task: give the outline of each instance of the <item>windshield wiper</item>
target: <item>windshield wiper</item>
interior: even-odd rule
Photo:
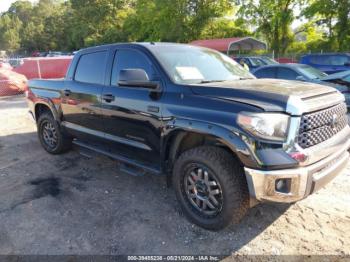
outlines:
[[[198,83],[201,84],[209,83],[218,82],[223,82],[227,80],[202,80]]]
[[[253,79],[255,78],[247,77],[240,77],[239,80],[244,80]]]

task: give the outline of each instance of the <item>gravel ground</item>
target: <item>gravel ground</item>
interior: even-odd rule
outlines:
[[[172,189],[167,189],[164,177],[148,175],[137,177],[119,173],[116,168],[116,162],[101,156],[90,158],[82,156],[77,149],[63,155],[56,156],[50,155],[42,149],[37,139],[35,126],[28,118],[26,104],[23,97],[0,98],[0,254],[190,254],[214,254],[219,255],[242,254],[300,254],[304,255],[323,254],[350,255],[350,167],[325,188],[304,200],[293,205],[282,205],[262,204],[250,210],[246,218],[239,225],[233,226],[219,232],[210,232],[193,225],[186,220],[178,206]]]

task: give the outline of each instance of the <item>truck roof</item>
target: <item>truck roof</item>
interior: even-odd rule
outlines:
[[[123,43],[118,43],[108,44],[90,47],[85,48],[78,51],[79,52],[91,50],[95,50],[117,46],[143,46],[147,48],[153,47],[156,46],[170,46],[168,47],[175,46],[192,46],[188,44],[175,43],[167,42],[125,42]]]

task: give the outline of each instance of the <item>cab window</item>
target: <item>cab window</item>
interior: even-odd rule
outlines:
[[[107,60],[107,51],[102,51],[86,54],[81,55],[75,73],[74,80],[80,82],[84,83],[97,84],[104,84],[104,77]]]

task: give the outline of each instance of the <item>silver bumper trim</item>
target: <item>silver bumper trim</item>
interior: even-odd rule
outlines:
[[[307,158],[305,162],[301,163],[301,166],[307,166],[311,164],[315,163],[324,158],[337,152],[348,149],[350,146],[350,128],[348,124],[344,129],[331,138],[323,142],[312,147],[305,149],[301,149],[299,146],[299,151],[307,156]]]
[[[347,152],[348,146],[347,142],[340,151],[325,158],[318,162],[308,166],[291,169],[276,170],[268,171],[245,168],[245,172],[251,197],[259,201],[287,202],[286,203],[298,201],[306,197],[321,188],[343,171],[347,164],[349,159],[349,153]],[[277,179],[284,179],[286,178],[290,179],[291,183],[289,193],[276,192],[275,185]]]

